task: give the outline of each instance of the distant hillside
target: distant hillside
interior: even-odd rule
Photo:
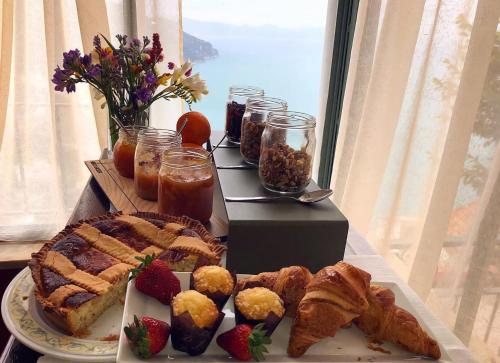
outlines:
[[[200,39],[185,32],[183,32],[183,55],[185,60],[189,59],[193,62],[202,62],[206,60],[214,58],[218,56],[218,51],[207,41]]]

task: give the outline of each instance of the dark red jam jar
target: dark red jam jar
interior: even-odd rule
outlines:
[[[240,143],[242,118],[245,111],[246,100],[250,97],[264,96],[264,90],[256,87],[246,86],[231,86],[229,90],[229,95],[226,108],[226,125],[225,129],[226,135],[229,141],[238,144]]]

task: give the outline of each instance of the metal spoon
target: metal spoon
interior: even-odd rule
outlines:
[[[284,195],[278,196],[270,196],[248,197],[226,197],[224,201],[231,202],[263,202],[274,201],[284,199],[290,199],[301,202],[306,204],[313,203],[320,201],[332,195],[333,191],[330,189],[321,189],[314,191],[305,193],[297,197],[295,196],[288,196]]]

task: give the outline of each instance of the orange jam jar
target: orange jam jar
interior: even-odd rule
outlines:
[[[138,134],[134,162],[134,184],[135,190],[138,196],[144,199],[154,201],[158,200],[158,176],[161,164],[161,158],[163,153],[169,149],[179,147],[181,143],[181,138],[174,130],[156,129],[143,129]]]
[[[113,149],[113,161],[116,169],[121,176],[129,178],[134,178],[134,161],[138,132],[146,127],[125,127],[125,131],[122,129],[119,130],[119,137]]]
[[[171,149],[163,154],[162,164],[159,175],[158,204],[158,212],[176,216],[187,216],[204,223],[208,222],[212,214],[214,181],[212,170],[212,162],[207,151],[199,148],[179,148]]]

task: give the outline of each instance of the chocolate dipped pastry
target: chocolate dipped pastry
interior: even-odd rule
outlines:
[[[185,352],[192,356],[203,354],[207,348],[224,317],[224,313],[219,312],[215,303],[206,296],[194,290],[189,290],[178,293],[174,298],[171,305],[171,337],[173,348],[180,351]]]
[[[276,328],[282,319],[285,313],[284,305],[282,300],[275,292],[263,287],[256,287],[243,290],[237,293],[235,299],[235,318],[237,324],[245,324],[256,325],[260,323],[264,323],[264,327],[267,336],[270,336]]]
[[[195,270],[191,275],[190,288],[195,290],[211,299],[217,306],[219,310],[222,310],[227,301],[233,292],[235,284],[235,277],[227,270],[222,267],[213,265],[211,266],[203,266]]]

